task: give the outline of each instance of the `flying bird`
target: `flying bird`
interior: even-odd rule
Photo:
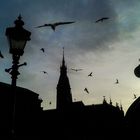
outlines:
[[[45,50],[44,48],[43,48],[40,49],[44,54]]]
[[[119,84],[119,82],[117,78],[115,84]]]
[[[87,88],[86,88],[83,90],[89,94],[89,92]]]
[[[93,76],[92,73],[92,71],[88,76],[92,77]]]
[[[95,21],[95,23],[102,22],[105,20],[108,20],[110,18],[108,17],[103,17]]]
[[[77,72],[82,70],[84,69],[75,69],[72,68],[70,69]]]
[[[3,58],[5,57],[3,55],[0,50],[0,57]]]
[[[136,94],[132,94],[134,95],[134,99],[138,98],[137,97]]]
[[[38,28],[49,26],[51,27],[54,32],[56,27],[56,26],[61,25],[76,23],[73,21],[71,22],[59,22],[47,24],[46,24],[39,26],[35,27]]]
[[[49,74],[45,71],[40,71],[43,72],[45,74]]]

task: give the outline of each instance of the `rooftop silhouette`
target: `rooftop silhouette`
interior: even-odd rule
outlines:
[[[54,139],[56,133],[58,139],[64,139],[68,137],[72,139],[74,137],[78,139],[83,139],[88,140],[96,138],[101,139],[112,139],[112,134],[117,135],[116,138],[122,137],[123,138],[128,136],[127,132],[132,131],[130,132],[134,133],[131,128],[135,127],[136,121],[140,123],[138,116],[139,116],[140,100],[138,97],[134,102],[128,110],[125,117],[122,105],[117,104],[113,107],[112,100],[108,103],[104,95],[103,98],[103,102],[100,104],[84,105],[82,101],[75,101],[77,100],[72,101],[72,94],[69,79],[67,73],[67,67],[65,63],[64,49],[63,51],[62,63],[60,67],[60,75],[59,80],[57,86],[57,101],[56,99],[57,104],[56,109],[47,110],[43,110],[41,106],[42,99],[41,101],[38,94],[27,89],[19,87],[16,88],[16,96],[15,119],[14,124],[15,129],[15,133],[16,139],[22,138],[50,138]],[[0,136],[6,136],[5,139],[11,137],[11,121],[12,115],[11,117],[12,111],[11,106],[12,102],[11,101],[12,97],[11,86],[4,83],[0,83],[0,101],[1,107],[0,105],[1,110],[0,123],[1,121],[0,130]],[[49,100],[49,105],[53,104]]]

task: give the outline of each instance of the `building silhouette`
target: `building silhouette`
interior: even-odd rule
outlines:
[[[114,107],[110,98],[109,104],[104,96],[103,101],[101,104],[84,105],[82,101],[78,101],[72,102],[72,96],[70,84],[69,79],[67,73],[67,67],[65,63],[64,50],[63,53],[62,63],[60,67],[60,75],[58,83],[56,88],[57,90],[57,103],[56,109],[48,110],[43,110],[41,106],[42,99],[41,101],[38,94],[34,92],[24,88],[18,87],[16,89],[16,102],[14,119],[15,139],[28,138],[36,138],[41,139],[45,138],[58,139],[76,139],[81,140],[104,139],[111,140],[115,138],[120,139],[127,137],[127,132],[132,132],[133,127],[140,125],[140,120],[139,122],[140,114],[140,97],[135,101],[128,110],[125,118],[124,113],[121,105],[120,107],[117,103]],[[11,137],[11,128],[13,120],[12,112],[13,114],[12,90],[10,85],[4,83],[0,83],[0,109],[1,113],[0,118],[0,137],[5,137],[2,139],[7,139],[7,137]]]
[[[0,82],[0,138],[2,137],[4,140],[3,136],[6,139],[12,136],[11,135],[12,129],[14,129],[15,133],[19,135],[24,135],[25,132],[26,134],[33,133],[29,130],[33,130],[34,127],[33,126],[38,122],[35,120],[39,120],[40,118],[41,113],[43,110],[41,106],[41,104],[42,100],[38,97],[40,96],[34,92],[24,88],[18,87],[16,88],[15,93],[15,100],[14,105],[15,103],[15,107],[14,109],[13,102],[13,94],[11,85],[3,83]],[[13,124],[14,122],[14,126]]]
[[[124,122],[124,113],[122,109],[122,107],[112,105],[112,101],[110,99],[110,103],[107,103],[106,99],[104,97],[103,102],[104,103],[93,105],[87,105],[85,106],[82,101],[80,101],[72,102],[72,97],[70,83],[67,74],[67,68],[65,64],[64,52],[63,50],[62,66],[61,64],[60,71],[60,75],[59,80],[57,86],[57,104],[56,109],[51,110],[47,110],[43,112],[43,116],[44,118],[43,122],[47,122],[43,124],[46,125],[51,129],[48,130],[50,137],[54,137],[53,136],[50,130],[53,130],[54,126],[56,131],[54,132],[60,139],[64,139],[68,138],[73,139],[85,139],[85,140],[97,138],[100,139],[112,139],[112,134],[116,134],[117,131],[117,133],[116,138],[118,135],[118,138],[122,135]],[[45,121],[48,120],[50,121]]]

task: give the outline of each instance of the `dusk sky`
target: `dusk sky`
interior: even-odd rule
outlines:
[[[0,68],[0,81],[11,84],[11,76],[3,70],[12,66],[12,58],[10,53],[9,55],[9,48],[5,33],[6,28],[14,26],[14,22],[20,13],[25,23],[24,28],[32,32],[31,40],[27,43],[24,54],[20,59],[20,63],[27,62],[27,66],[22,67],[18,70],[21,74],[18,78],[17,85],[31,90],[39,94],[39,95],[43,100],[42,106],[45,109],[55,108],[56,104],[56,88],[60,73],[60,67],[62,60],[63,46],[65,49],[65,59],[68,70],[68,75],[70,82],[73,100],[82,101],[85,105],[94,104],[100,104],[103,100],[103,96],[106,96],[107,103],[111,97],[114,106],[116,102],[121,103],[125,112],[134,100],[133,94],[140,95],[140,79],[134,75],[134,68],[139,65],[140,51],[140,0],[62,0],[1,0],[0,17],[0,37],[1,45],[0,49],[5,58],[0,60],[1,65]],[[58,22],[60,21],[75,21],[75,23],[67,25],[59,26],[57,27],[55,33],[50,27],[38,28],[34,27],[48,23]],[[109,17],[109,19],[102,22],[95,23],[95,21],[102,17]],[[72,71],[71,68],[79,68],[84,70],[78,72]],[[89,90],[89,94],[85,93],[84,89],[85,87]],[[45,48],[45,53],[40,52],[40,48]],[[93,77],[88,77],[89,72],[93,72]],[[48,75],[44,75],[41,71],[48,71]],[[115,84],[117,78],[119,80],[119,84]],[[50,100],[53,104],[49,104]]]

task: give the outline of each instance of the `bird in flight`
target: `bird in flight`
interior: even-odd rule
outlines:
[[[45,74],[49,74],[45,71],[40,71],[43,72]]]
[[[44,48],[43,48],[40,49],[44,54],[45,50]]]
[[[4,57],[1,52],[0,50],[0,57],[3,58],[4,58]]]
[[[75,69],[72,68],[70,69],[77,72],[82,70],[84,69]]]
[[[117,78],[115,84],[119,84],[119,82]]]
[[[49,26],[51,27],[54,32],[56,28],[56,26],[62,25],[76,23],[73,21],[71,22],[58,22],[47,24],[46,24],[39,26],[35,27],[38,28]]]
[[[83,90],[89,94],[89,92],[87,88],[86,88]]]
[[[110,18],[108,17],[103,17],[95,21],[95,23],[102,22],[105,20],[108,20]]]
[[[91,73],[87,75],[90,77],[94,76],[92,74],[92,73],[91,71]]]
[[[136,94],[132,94],[134,95],[134,99],[138,98],[137,97]]]

